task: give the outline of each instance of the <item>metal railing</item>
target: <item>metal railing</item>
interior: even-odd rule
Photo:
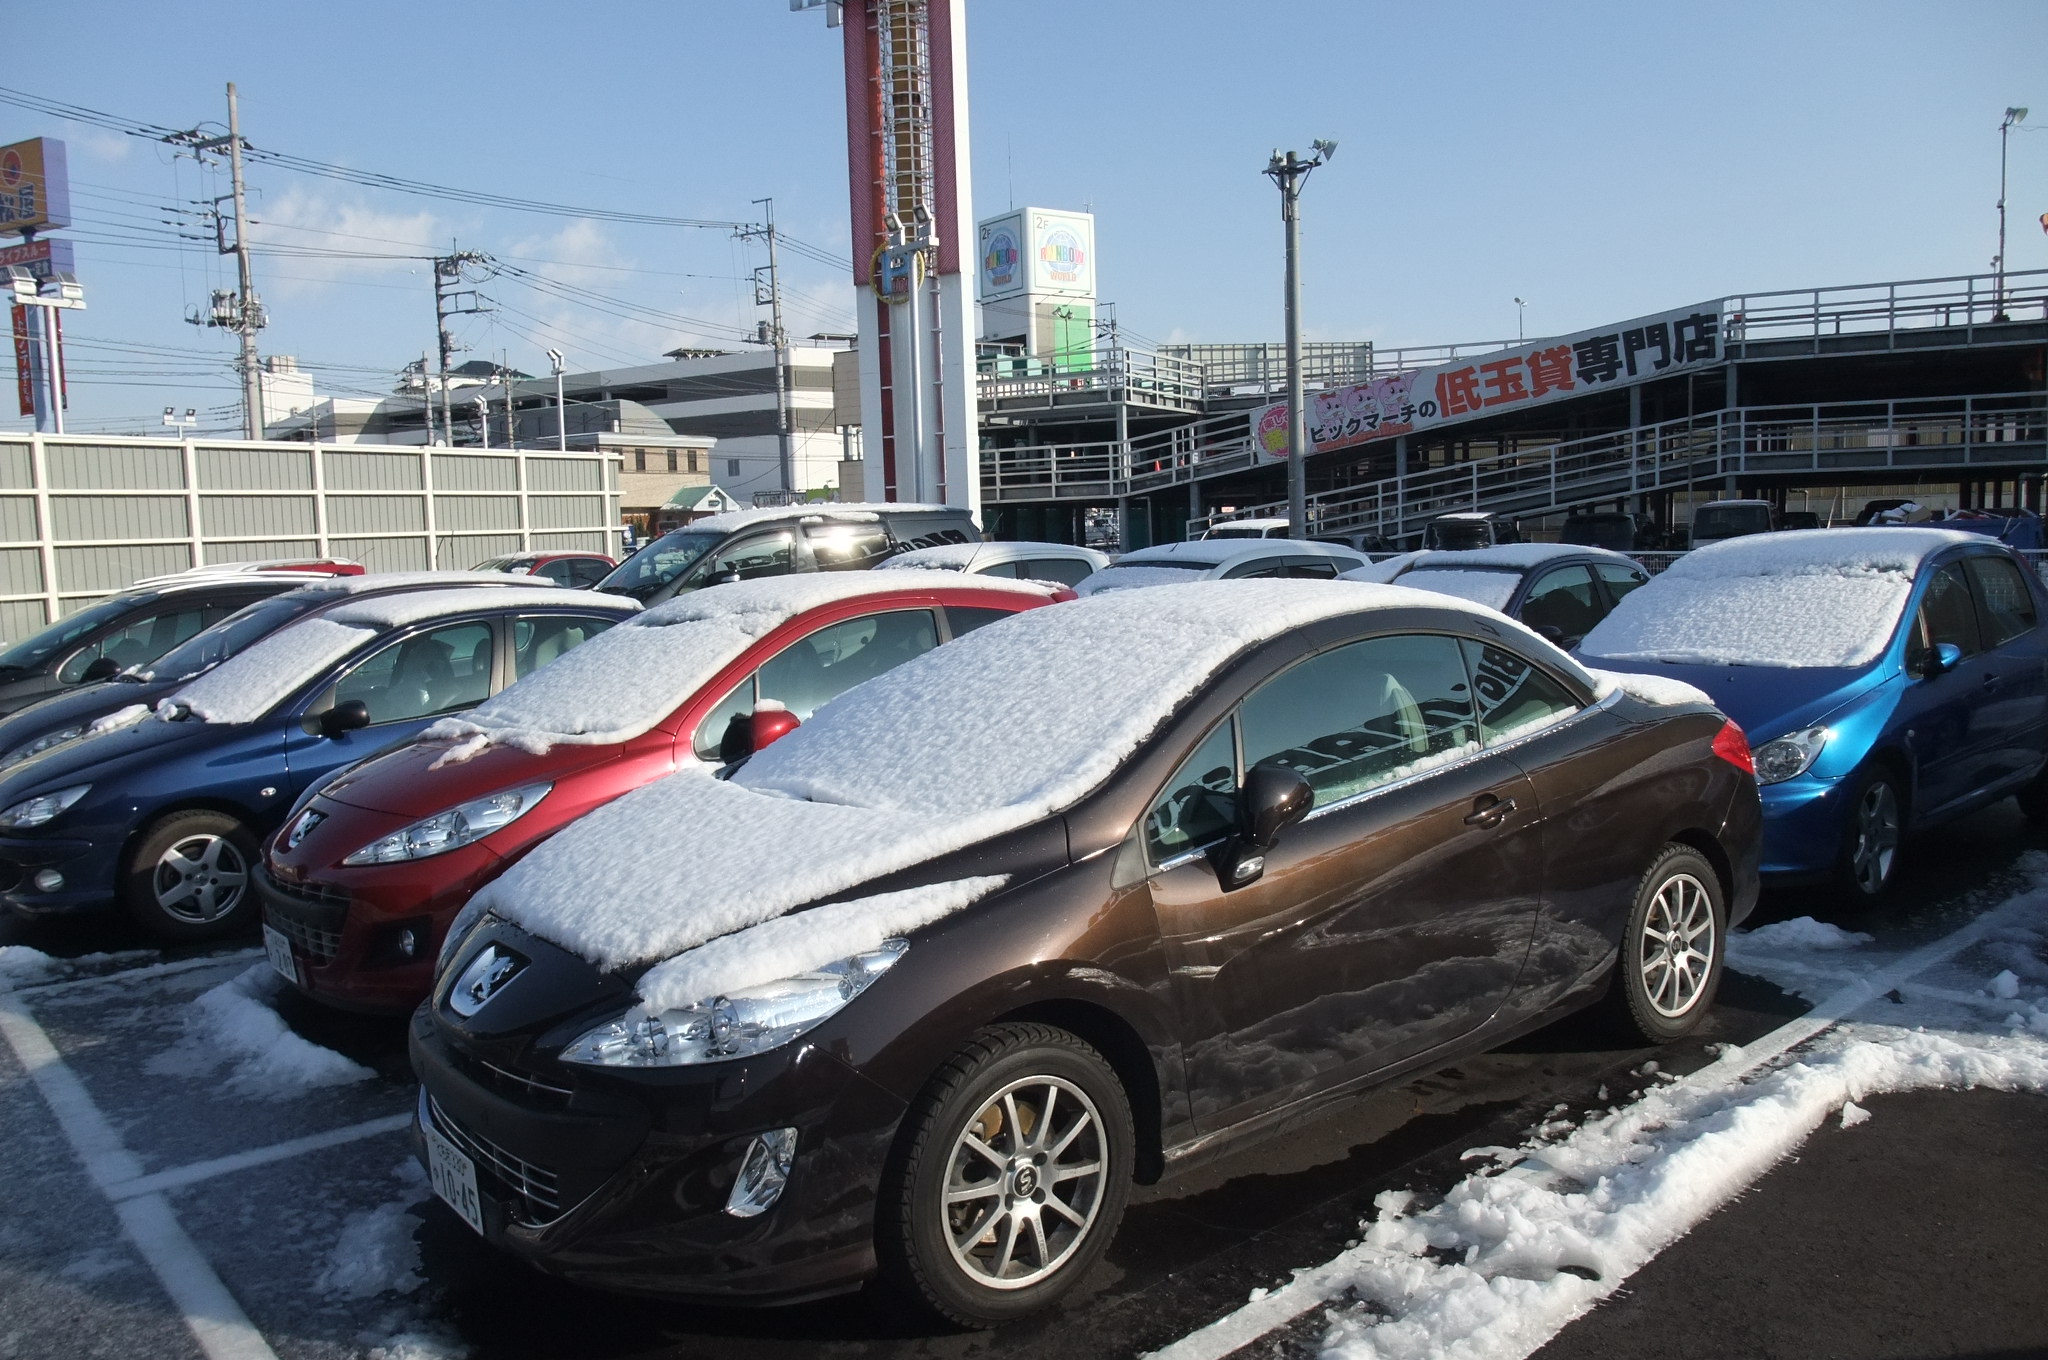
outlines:
[[[1200,410],[1207,394],[1202,366],[1173,356],[1118,346],[1055,360],[1004,354],[985,356],[977,361],[979,400],[996,407],[1025,400],[1049,405],[1123,401],[1191,412]]]
[[[1996,275],[1967,275],[1883,283],[1779,291],[1731,296],[1724,303],[1724,332],[1731,346],[1769,346],[1773,353],[1784,351],[1783,341],[1806,342],[1798,347],[1819,353],[1841,338],[1889,333],[1895,339],[1885,348],[1898,348],[1897,334],[1936,328],[1965,329],[2016,322],[2048,321],[2048,270],[2008,271],[2001,293]]]

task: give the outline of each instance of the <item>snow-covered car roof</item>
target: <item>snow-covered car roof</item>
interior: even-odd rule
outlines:
[[[1174,562],[1193,563],[1215,566],[1250,558],[1268,556],[1321,555],[1356,558],[1363,555],[1349,548],[1310,540],[1225,538],[1173,542],[1135,550],[1116,559],[1119,566]]]
[[[1063,810],[1101,784],[1223,665],[1249,647],[1320,619],[1382,609],[1421,607],[1472,613],[1513,629],[1489,611],[1426,592],[1325,581],[1206,581],[1106,595],[1026,612],[932,651],[851,691],[723,780],[687,770],[629,793],[563,829],[477,894],[475,904],[609,968],[664,958]],[[1527,644],[1591,685],[1591,678],[1531,633]],[[679,834],[703,853],[647,854],[650,844],[676,847]]]
[[[492,744],[512,745],[539,755],[555,744],[612,744],[645,734],[759,639],[806,611],[851,599],[916,592],[940,583],[868,572],[807,573],[742,582],[665,601],[587,641],[464,714],[439,721],[422,735],[467,742],[464,758]],[[1052,588],[1024,581],[976,578],[971,582],[944,582],[945,586],[1047,600]]]
[[[1894,635],[1918,569],[1929,556],[1952,546],[1985,542],[1981,536],[1946,530],[1883,527],[1806,530],[1750,535],[1699,548],[1676,559],[1666,571],[1626,597],[1579,645],[1582,656],[1615,660],[1801,668],[1858,667],[1877,658]]]
[[[318,595],[344,596],[442,586],[455,587],[530,588],[534,583],[522,580],[516,583],[506,573],[477,571],[413,571],[369,573],[355,576],[340,576],[321,579],[290,593],[295,597]],[[553,582],[547,582],[548,589],[555,589]]]
[[[811,520],[822,522],[872,523],[878,521],[884,512],[894,515],[917,514],[964,514],[958,508],[944,505],[913,503],[844,503],[822,502],[756,508],[722,513],[694,521],[682,528],[693,531],[729,532],[762,523]]]
[[[615,614],[633,614],[639,607],[636,601],[547,587],[498,586],[417,591],[352,601],[279,629],[161,700],[157,712],[167,715],[181,710],[209,724],[254,722],[324,670],[386,631],[433,619],[488,609],[571,606]]]
[[[1568,557],[1587,557],[1630,566],[1636,565],[1632,559],[1621,553],[1590,546],[1555,543],[1520,543],[1496,545],[1477,549],[1427,551],[1407,566],[1409,571],[1457,568],[1495,569],[1521,571]]]
[[[1089,548],[1048,542],[1006,541],[942,545],[900,554],[883,562],[876,570],[919,569],[964,572],[972,567],[1032,558],[1064,558],[1093,563],[1098,569],[1110,561],[1106,555]]]

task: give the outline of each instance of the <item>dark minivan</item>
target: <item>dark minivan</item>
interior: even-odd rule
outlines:
[[[632,597],[649,606],[683,592],[736,581],[814,571],[865,570],[900,553],[949,544],[981,542],[982,537],[967,509],[940,505],[888,503],[870,505],[813,503],[739,511],[709,517],[656,537],[597,584],[596,590]]]

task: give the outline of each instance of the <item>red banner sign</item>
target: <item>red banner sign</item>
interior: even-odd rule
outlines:
[[[20,411],[21,416],[34,416],[34,388],[28,310],[25,306],[17,304],[12,307],[12,322]]]

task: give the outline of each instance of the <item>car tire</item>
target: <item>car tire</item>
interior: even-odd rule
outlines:
[[[1846,808],[1847,817],[1835,868],[1836,888],[1847,905],[1859,908],[1872,907],[1884,900],[1896,879],[1905,833],[1906,806],[1897,774],[1882,765],[1867,768],[1854,783]]]
[[[1611,1022],[1626,1038],[1648,1044],[1667,1044],[1693,1031],[1711,1009],[1723,967],[1727,915],[1723,889],[1717,872],[1697,849],[1673,842],[1662,849],[1642,876],[1625,926],[1608,1003]]]
[[[1087,1275],[1113,1238],[1128,1197],[1136,1146],[1128,1098],[1114,1071],[1093,1048],[1071,1033],[1043,1024],[1006,1023],[981,1030],[934,1074],[906,1116],[882,1186],[877,1243],[885,1276],[898,1292],[947,1322],[976,1329],[1024,1317],[1053,1303]]]
[[[170,815],[153,825],[136,843],[121,874],[120,897],[127,912],[145,930],[165,942],[186,943],[216,939],[246,928],[258,911],[253,872],[258,853],[256,839],[238,818],[217,811],[195,810]]]

